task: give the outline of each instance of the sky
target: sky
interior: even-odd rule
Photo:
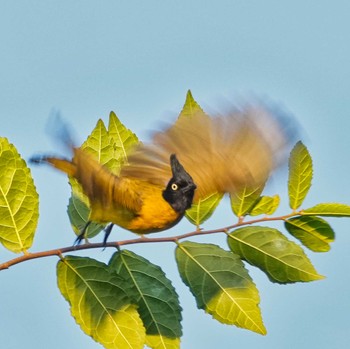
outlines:
[[[9,138],[25,159],[36,153],[61,151],[45,131],[53,110],[59,111],[75,130],[78,138],[83,141],[100,117],[107,122],[110,110],[114,110],[125,125],[142,138],[162,120],[175,115],[181,110],[188,88],[202,106],[220,107],[219,102],[223,97],[234,103],[235,99],[257,96],[274,100],[295,116],[302,130],[301,137],[311,153],[314,164],[313,186],[302,207],[310,207],[320,202],[341,202],[350,204],[349,174],[350,122],[350,5],[348,1],[271,1],[159,1],[99,1],[85,0],[5,1],[0,2],[0,136]],[[260,293],[263,317],[268,334],[263,336],[231,326],[219,324],[201,310],[196,309],[195,301],[178,276],[171,245],[131,246],[131,250],[162,266],[178,291],[183,309],[183,349],[234,348],[346,348],[349,342],[350,279],[348,273],[350,261],[350,221],[344,218],[329,220],[336,233],[336,240],[329,253],[319,254],[306,251],[318,271],[327,278],[321,281],[283,286],[270,283],[265,275],[256,269],[248,267]],[[81,331],[70,315],[68,305],[57,289],[55,271],[57,259],[53,257],[20,264],[0,273],[0,336],[2,349],[43,348],[80,348],[91,349],[102,347]],[[40,219],[32,251],[38,251],[71,245],[74,239],[66,213],[70,189],[64,176],[48,168],[31,168],[40,198]],[[230,223],[227,202],[222,204],[205,228],[223,227]],[[284,177],[274,182],[273,190],[282,195],[281,214],[287,210],[286,182]],[[78,254],[108,261],[113,250],[86,252]],[[184,221],[171,230],[173,234],[191,231],[191,226]],[[0,246],[0,261],[11,259],[14,255]],[[221,243],[215,238],[196,241]],[[131,234],[121,233],[121,238]]]

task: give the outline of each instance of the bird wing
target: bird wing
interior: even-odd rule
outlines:
[[[185,169],[192,177],[197,187],[194,202],[213,193],[232,193],[245,186],[255,186],[263,184],[268,178],[271,172],[279,163],[288,143],[287,126],[283,121],[266,108],[260,105],[249,105],[244,108],[224,114],[211,117],[201,111],[194,114],[190,117],[181,117],[172,125],[164,130],[155,133],[150,143],[140,144],[128,157],[128,164],[122,168],[121,176],[139,178],[154,183],[165,185],[171,177],[169,158],[171,154],[175,154]]]
[[[74,164],[76,169],[73,175],[82,186],[84,193],[89,197],[91,206],[95,208],[95,211],[99,209],[104,210],[111,210],[126,209],[135,214],[141,209],[142,203],[137,191],[127,178],[121,178],[115,175],[84,150],[80,148],[74,148],[74,156],[71,163]]]
[[[96,221],[104,221],[103,217],[118,215],[130,216],[138,214],[142,207],[142,200],[138,188],[138,181],[127,179],[129,178],[121,178],[113,174],[111,171],[101,164],[85,150],[80,148],[72,148],[74,155],[71,161],[63,158],[47,156],[42,156],[30,159],[36,163],[48,163],[77,180],[81,184],[84,193],[89,199],[92,210],[92,214]]]

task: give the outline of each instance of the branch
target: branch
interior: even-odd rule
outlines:
[[[276,217],[265,217],[253,220],[245,221],[240,218],[238,223],[222,228],[211,230],[196,230],[188,233],[170,237],[162,237],[148,238],[144,236],[141,236],[137,238],[120,241],[108,242],[104,244],[103,242],[99,243],[87,243],[76,246],[70,246],[51,250],[36,252],[32,253],[28,252],[16,258],[10,260],[1,264],[0,265],[0,270],[8,269],[12,266],[20,263],[34,259],[55,256],[59,257],[66,253],[90,249],[97,249],[95,248],[103,249],[109,247],[118,248],[121,246],[143,243],[158,243],[171,242],[176,243],[177,241],[192,237],[221,233],[225,233],[230,230],[241,226],[264,222],[275,221],[283,221],[300,213],[294,211],[293,213]]]

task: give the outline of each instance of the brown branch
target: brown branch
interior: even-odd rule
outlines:
[[[29,260],[53,256],[60,256],[66,253],[90,249],[97,249],[95,248],[103,249],[109,247],[118,248],[122,246],[140,243],[152,243],[171,242],[176,243],[177,241],[192,237],[221,233],[225,233],[230,230],[242,226],[264,222],[275,221],[283,221],[290,217],[298,215],[298,212],[294,212],[287,215],[275,217],[265,217],[253,220],[245,221],[240,218],[238,223],[222,228],[212,230],[200,231],[202,230],[197,230],[187,233],[171,237],[156,237],[149,238],[142,236],[137,238],[120,241],[108,242],[106,244],[102,243],[87,243],[76,246],[71,246],[44,251],[30,253],[30,251],[16,258],[0,264],[0,270],[7,269],[12,266]]]

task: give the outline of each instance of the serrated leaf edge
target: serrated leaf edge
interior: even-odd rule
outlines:
[[[316,274],[305,271],[287,263],[283,260],[279,259],[275,256],[274,256],[259,248],[244,241],[233,236],[234,231],[233,231],[227,235],[229,238],[234,239],[244,245],[248,246],[254,250],[258,251],[263,255],[267,256],[271,258],[275,261],[279,263],[281,263],[288,267],[292,269],[297,270],[303,274],[310,275],[314,276],[314,280],[324,279],[323,278],[325,277],[317,273]],[[306,254],[304,252],[305,258],[310,262],[311,266],[312,264]],[[289,242],[293,243],[295,243],[291,241],[286,238]],[[296,245],[300,247],[300,246],[296,244]]]
[[[247,314],[235,300],[235,299],[231,297],[231,295],[227,292],[225,288],[222,288],[220,284],[217,281],[211,274],[211,273],[200,264],[192,257],[192,255],[187,253],[187,250],[186,252],[183,250],[186,250],[183,246],[182,244],[178,244],[178,247],[181,248],[182,251],[186,253],[186,255],[198,265],[206,274],[210,276],[210,277],[219,287],[228,297],[228,298],[232,300],[233,302],[242,313],[258,328],[260,328],[260,325],[258,324],[249,316]]]
[[[164,348],[166,348],[166,344],[163,339],[163,338],[167,338],[171,339],[171,338],[161,335],[161,331],[159,328],[158,323],[155,318],[154,319],[153,313],[149,307],[148,303],[144,297],[144,295],[138,285],[136,280],[133,275],[133,274],[125,261],[123,253],[120,254],[120,255],[123,261],[124,266],[127,270],[135,286],[143,301],[147,308],[148,312],[151,316],[152,320],[156,327],[158,331],[158,335],[157,337],[161,339],[161,342]],[[147,337],[147,332],[146,334],[146,339]]]
[[[90,292],[92,293],[94,297],[100,305],[101,307],[108,316],[114,325],[115,328],[117,328],[118,332],[121,336],[124,339],[125,343],[129,343],[129,347],[132,349],[129,342],[120,329],[118,325],[114,320],[113,316],[111,315],[109,311],[100,300],[95,293],[88,283],[85,280],[81,274],[74,268],[70,265],[69,261],[68,261],[64,258],[63,257],[60,261],[66,264],[79,278]]]

